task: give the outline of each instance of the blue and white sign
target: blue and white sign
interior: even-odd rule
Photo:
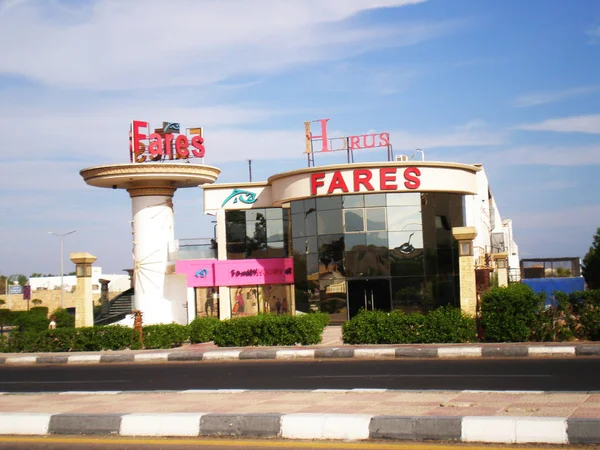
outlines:
[[[22,286],[18,285],[11,285],[13,286],[9,286],[9,294],[12,295],[18,295],[22,294]]]

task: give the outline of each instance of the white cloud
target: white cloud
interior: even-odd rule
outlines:
[[[598,86],[585,86],[581,87],[555,91],[549,91],[525,94],[519,97],[514,101],[515,106],[520,107],[526,107],[535,106],[562,101],[574,97],[598,91]]]
[[[569,133],[575,132],[593,134],[600,134],[600,114],[596,114],[594,115],[586,115],[569,117],[553,119],[549,119],[541,122],[530,124],[525,124],[517,126],[515,129],[531,131],[547,131]]]
[[[199,85],[218,81],[243,74],[272,73],[301,64],[343,58],[386,46],[401,46],[410,45],[445,34],[458,26],[458,22],[419,22],[387,24],[370,24],[353,20],[357,15],[376,8],[397,7],[420,3],[426,0],[383,0],[366,2],[362,0],[297,0],[293,1],[265,0],[232,0],[228,1],[202,0],[168,2],[153,0],[141,2],[114,0],[100,0],[84,5],[73,3],[57,8],[55,4],[39,0],[13,3],[0,10],[0,41],[12,43],[0,47],[1,73],[22,75],[45,84],[73,88],[117,89]]]

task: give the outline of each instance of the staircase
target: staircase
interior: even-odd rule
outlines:
[[[123,291],[103,306],[101,313],[94,319],[94,325],[108,325],[119,321],[123,319],[128,315],[132,314],[133,309],[134,289],[130,288],[129,290]]]

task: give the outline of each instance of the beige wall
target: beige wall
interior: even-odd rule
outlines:
[[[50,313],[60,307],[61,299],[60,290],[40,290],[31,292],[31,299],[38,299],[43,301],[39,306],[48,307]],[[24,301],[22,295],[10,295],[10,309],[16,311],[27,310],[27,301]],[[67,292],[65,290],[64,297],[64,308],[75,307],[75,293]],[[0,295],[0,298],[4,300],[5,304],[0,307],[3,308],[9,308],[9,299],[7,295]],[[100,294],[93,294],[94,304],[99,304]],[[36,306],[30,301],[30,307]]]

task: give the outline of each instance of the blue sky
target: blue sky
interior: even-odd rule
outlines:
[[[318,0],[144,1],[120,1],[0,0],[0,42],[11,44],[0,47],[0,128],[4,158],[1,166],[0,273],[59,272],[59,241],[46,232],[78,231],[65,239],[65,253],[85,250],[99,257],[97,263],[110,273],[131,267],[131,206],[127,193],[87,187],[77,172],[84,167],[128,161],[128,129],[130,120],[179,121],[185,126],[204,126],[206,139],[206,163],[222,168],[221,182],[247,181],[247,159],[252,158],[254,180],[262,180],[277,172],[304,167],[303,121],[330,117],[330,132],[342,135],[389,130],[395,151],[409,153],[423,147],[427,159],[484,164],[503,219],[511,217],[522,257],[584,256],[600,223],[600,178],[600,3],[587,0],[370,0]],[[211,218],[202,215],[201,190],[179,190],[175,196],[176,238],[211,237]],[[357,160],[372,161],[384,158],[379,151],[356,152]],[[316,160],[320,164],[345,161],[343,154]]]

